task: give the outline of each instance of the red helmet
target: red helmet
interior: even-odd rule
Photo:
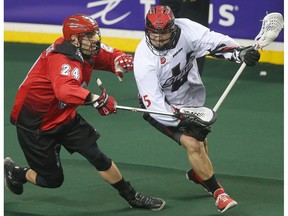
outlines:
[[[62,29],[63,33],[65,39],[69,41],[71,40],[71,35],[76,35],[78,36],[83,35],[86,33],[100,32],[99,31],[99,27],[97,22],[92,18],[86,15],[82,14],[77,14],[69,17],[64,20]]]
[[[174,23],[175,18],[173,13],[169,6],[165,6],[159,5],[157,6],[152,6],[146,16],[146,24],[145,28],[146,40],[148,44],[148,45],[151,49],[151,46],[155,48],[156,50],[161,51],[165,50],[170,49],[173,44],[175,37],[176,33],[176,29],[177,29]],[[160,34],[164,34],[171,33],[170,42],[161,47],[157,46],[151,44],[150,36],[148,36],[152,33]]]
[[[172,32],[174,29],[175,28],[174,21],[175,20],[174,15],[170,7],[166,6],[159,5],[157,6],[151,6],[151,7],[147,15],[146,16],[146,26],[145,30],[150,31],[151,31],[154,33],[165,33]]]

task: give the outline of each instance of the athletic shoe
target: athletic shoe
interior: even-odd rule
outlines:
[[[217,207],[219,212],[223,213],[224,212],[229,209],[239,204],[234,200],[231,198],[230,198],[228,194],[226,194],[223,188],[218,188],[214,193],[214,197],[216,201],[215,204]]]
[[[4,171],[5,185],[8,190],[15,194],[19,195],[23,193],[23,183],[16,179],[13,175],[13,170],[15,166],[15,164],[13,160],[9,157],[8,157],[4,159]]]
[[[128,181],[129,189],[126,191],[118,193],[129,203],[129,204],[131,208],[141,208],[150,210],[154,211],[158,211],[162,209],[165,205],[165,201],[159,198],[151,197],[147,196],[135,191],[133,187],[131,186],[129,182]]]
[[[205,190],[211,195],[213,195],[209,188],[206,185],[203,181],[203,180],[199,178],[199,176],[195,173],[193,169],[189,169],[191,170],[186,171],[186,177],[189,181],[193,181],[194,183],[202,185]]]
[[[139,208],[148,209],[154,211],[158,211],[162,209],[165,205],[165,201],[159,198],[152,197],[146,196],[138,192],[136,192],[134,199],[129,200],[128,202],[131,208]]]

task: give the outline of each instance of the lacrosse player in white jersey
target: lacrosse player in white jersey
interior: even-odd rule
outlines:
[[[215,121],[216,117],[215,112],[208,108],[203,107],[205,100],[205,88],[203,84],[197,68],[196,58],[208,55],[218,58],[224,58],[239,63],[245,62],[247,66],[254,66],[260,57],[260,53],[252,47],[241,47],[234,40],[227,36],[214,32],[203,26],[188,19],[182,18],[175,18],[171,10],[168,6],[159,6],[152,6],[146,16],[145,36],[137,47],[134,58],[134,73],[139,93],[139,97],[142,107],[152,111],[173,112],[177,112],[178,110],[193,109],[203,112],[212,112],[211,118],[203,120],[200,116],[179,114],[177,118],[172,116],[145,113],[142,117],[157,129],[168,136],[173,139],[187,151],[190,165],[193,169],[186,172],[187,179],[203,186],[215,199],[216,205],[219,211],[223,212],[237,205],[237,202],[230,197],[216,179],[214,173],[212,165],[207,152],[207,135],[210,131],[210,125]]]

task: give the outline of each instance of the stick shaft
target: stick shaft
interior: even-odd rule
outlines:
[[[231,80],[229,84],[226,88],[222,95],[219,99],[215,106],[214,105],[213,111],[216,112],[226,97],[227,95],[230,91],[233,86],[243,71],[245,69],[246,65],[247,64],[243,63],[242,64],[234,76],[232,80]]]
[[[283,16],[279,13],[270,13],[265,16],[263,20],[261,29],[259,33],[256,37],[255,40],[257,41],[254,47],[255,50],[264,48],[265,47],[272,43],[277,37],[281,31],[283,27]],[[247,65],[244,62],[238,70],[231,81],[222,95],[212,110],[216,112],[233,86],[240,75],[246,66]],[[273,34],[267,34],[271,36],[273,35],[273,37],[267,37],[266,35],[269,31]]]
[[[175,114],[174,113],[164,112],[159,111],[155,111],[144,109],[132,107],[124,106],[116,105],[116,108],[119,109],[135,112],[140,112],[154,114],[164,115],[169,116],[173,116],[174,118]]]

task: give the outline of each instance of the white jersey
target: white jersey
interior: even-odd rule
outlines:
[[[145,106],[149,110],[167,112],[174,112],[174,108],[191,107],[196,107],[203,106],[205,102],[205,88],[200,77],[197,65],[196,58],[208,55],[220,58],[224,58],[240,62],[234,49],[239,46],[234,40],[227,36],[214,32],[203,26],[188,19],[180,18],[175,20],[175,24],[182,30],[175,48],[165,51],[165,55],[158,56],[154,54],[147,45],[145,37],[142,39],[136,50],[134,58],[134,73],[139,93]],[[177,126],[180,121],[176,118],[162,115],[150,114],[154,119],[166,126]]]

